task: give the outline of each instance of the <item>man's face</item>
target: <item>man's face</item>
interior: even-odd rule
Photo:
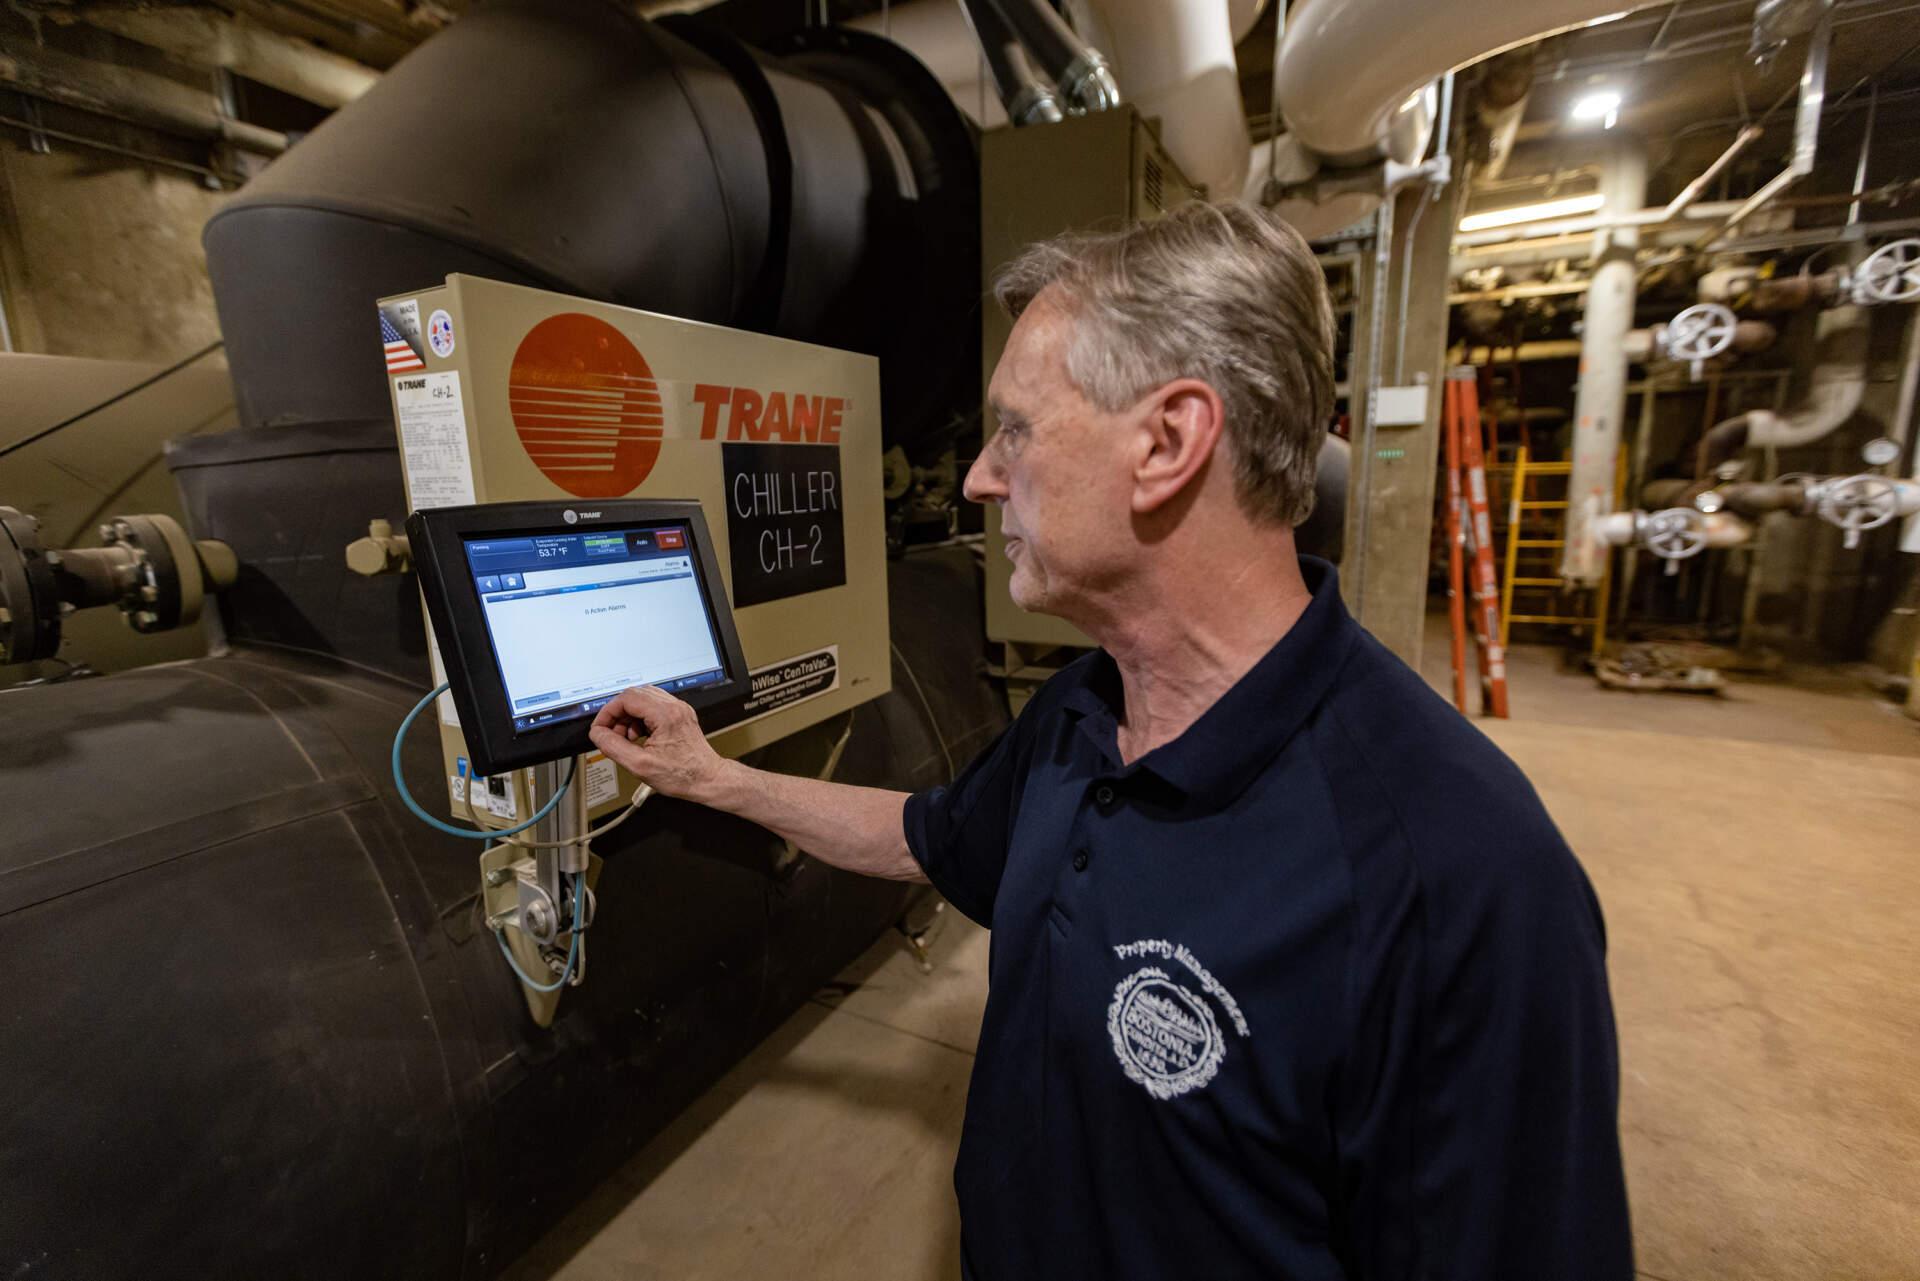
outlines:
[[[998,503],[1012,571],[1010,590],[1015,603],[1029,610],[1076,618],[1127,570],[1131,546],[1127,415],[1105,413],[1082,396],[1069,377],[1065,354],[1074,319],[1052,289],[1036,298],[1016,323],[987,392],[1000,427],[968,473],[963,492],[972,501]]]

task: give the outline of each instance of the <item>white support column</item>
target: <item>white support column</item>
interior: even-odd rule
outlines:
[[[1628,368],[1627,333],[1632,329],[1636,296],[1635,254],[1639,244],[1639,228],[1630,225],[1603,228],[1595,234],[1595,268],[1584,311],[1568,499],[1566,540],[1561,575],[1583,585],[1597,584],[1605,569],[1605,551],[1586,536],[1589,522],[1613,509],[1616,459],[1621,445]],[[1646,152],[1637,140],[1621,136],[1610,150],[1601,178],[1605,216],[1620,218],[1638,212],[1646,201]]]

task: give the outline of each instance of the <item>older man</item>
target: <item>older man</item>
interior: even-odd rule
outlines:
[[[1331,407],[1333,325],[1318,265],[1297,233],[1246,205],[1193,205],[1137,228],[1040,244],[1002,275],[997,294],[1017,321],[989,391],[999,430],[966,478],[968,497],[1000,506],[1017,602],[1073,621],[1101,645],[1042,687],[1011,727],[950,785],[913,796],[772,775],[715,756],[686,706],[656,690],[630,690],[596,718],[594,742],[657,789],[754,819],[830,863],[877,876],[928,881],[993,933],[990,989],[956,1173],[966,1274],[978,1278],[1421,1278],[1630,1279],[1633,1270],[1616,1124],[1616,1058],[1600,912],[1587,880],[1519,771],[1345,613],[1330,566],[1295,555],[1292,528],[1309,510],[1316,450]]]

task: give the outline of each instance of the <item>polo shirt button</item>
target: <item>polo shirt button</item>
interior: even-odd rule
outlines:
[[[1072,858],[1072,864],[1075,872],[1084,872],[1088,866],[1089,860],[1088,854],[1084,849],[1075,852]]]
[[[1095,793],[1096,802],[1103,807],[1110,806],[1114,800],[1114,790],[1108,786],[1100,786]]]

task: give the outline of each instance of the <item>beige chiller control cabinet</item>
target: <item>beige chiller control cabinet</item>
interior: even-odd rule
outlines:
[[[715,747],[731,757],[768,744],[886,693],[890,680],[878,366],[872,357],[455,274],[438,287],[381,300],[381,329],[410,507],[571,499],[587,510],[597,498],[695,498],[702,503],[752,679],[749,695],[719,713]],[[596,752],[578,766],[593,814],[623,803],[634,782]],[[450,802],[459,809],[466,753],[450,697],[438,707]],[[475,787],[475,803],[503,818],[526,817],[527,780],[515,778]],[[435,648],[435,681],[446,679]]]

